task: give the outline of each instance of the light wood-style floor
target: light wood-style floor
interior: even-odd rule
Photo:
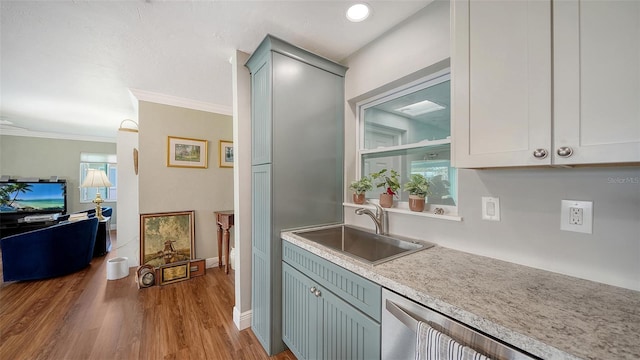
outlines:
[[[134,282],[134,268],[126,279],[106,281],[106,260],[117,256],[116,250],[103,257],[94,259],[89,267],[71,275],[39,281],[0,283],[0,359],[74,359],[97,359],[269,359],[250,328],[239,332],[231,319],[234,302],[234,272],[227,275],[220,268],[207,269],[206,275],[181,282],[139,290]],[[291,352],[287,351],[270,358],[282,360],[296,360]],[[113,231],[112,238],[115,250],[117,241]]]

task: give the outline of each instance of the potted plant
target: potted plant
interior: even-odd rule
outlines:
[[[409,207],[411,211],[422,212],[425,207],[425,198],[429,193],[429,182],[423,175],[419,174],[412,174],[409,181],[404,185],[404,190],[409,192]]]
[[[389,171],[389,174],[387,174],[387,169],[383,169],[378,172],[374,173],[370,175],[372,179],[376,181],[376,187],[383,187],[387,190],[380,195],[380,206],[387,208],[391,207],[393,204],[393,196],[397,196],[397,191],[400,189],[399,174],[393,169]]]
[[[349,187],[350,190],[354,191],[353,198],[353,202],[356,204],[364,204],[365,200],[365,192],[373,190],[373,185],[371,179],[367,176],[363,176],[360,180],[356,180],[352,181]]]

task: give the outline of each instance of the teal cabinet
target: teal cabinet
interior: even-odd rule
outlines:
[[[273,314],[272,309],[271,282],[270,274],[271,260],[271,213],[270,209],[271,201],[271,164],[252,166],[252,216],[252,305],[252,327],[257,338],[263,343],[268,343],[268,338],[266,334],[270,334],[272,321],[279,313]]]
[[[318,346],[321,342],[321,332],[317,330],[322,324],[321,309],[319,306],[319,298],[315,296],[315,292],[316,286],[312,280],[283,262],[283,340],[298,359],[320,359]]]
[[[271,95],[271,56],[264,56],[260,59],[260,63],[252,73],[251,81],[252,85],[252,151],[252,165],[258,165],[271,163],[272,116]]]
[[[252,92],[252,224],[252,330],[269,355],[277,354],[286,348],[282,340],[282,267],[280,231],[284,229],[343,222],[344,100],[344,76],[347,68],[268,35],[245,64],[251,72]]]
[[[353,297],[348,301],[329,289],[338,285],[339,293],[352,292],[367,302],[381,304],[381,287],[338,266],[316,256],[294,245],[284,242],[283,247],[283,309],[282,313],[283,325],[283,340],[298,359],[320,359],[371,360],[380,358],[380,308],[372,312],[365,306],[361,308],[354,304]],[[375,320],[364,312],[379,316]],[[327,277],[317,275],[327,273]],[[357,300],[355,304],[363,303]]]

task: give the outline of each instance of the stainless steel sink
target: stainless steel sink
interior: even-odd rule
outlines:
[[[344,225],[330,227],[314,230],[303,230],[293,231],[293,233],[304,238],[319,244],[374,265],[389,261],[431,247],[435,245],[427,242],[420,242],[383,235],[376,234],[365,230],[350,226]]]

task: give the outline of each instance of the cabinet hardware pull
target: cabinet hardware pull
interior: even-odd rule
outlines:
[[[563,157],[570,157],[573,153],[573,151],[571,147],[561,147],[557,149],[557,152],[558,156]]]
[[[310,293],[315,293],[316,291],[316,287],[311,287],[310,289]]]
[[[538,159],[543,159],[547,157],[548,156],[548,152],[546,149],[538,148],[540,149],[535,149],[533,153],[533,156]]]
[[[316,298],[317,297],[321,296],[321,294],[320,290],[315,290],[314,295],[315,293]]]

